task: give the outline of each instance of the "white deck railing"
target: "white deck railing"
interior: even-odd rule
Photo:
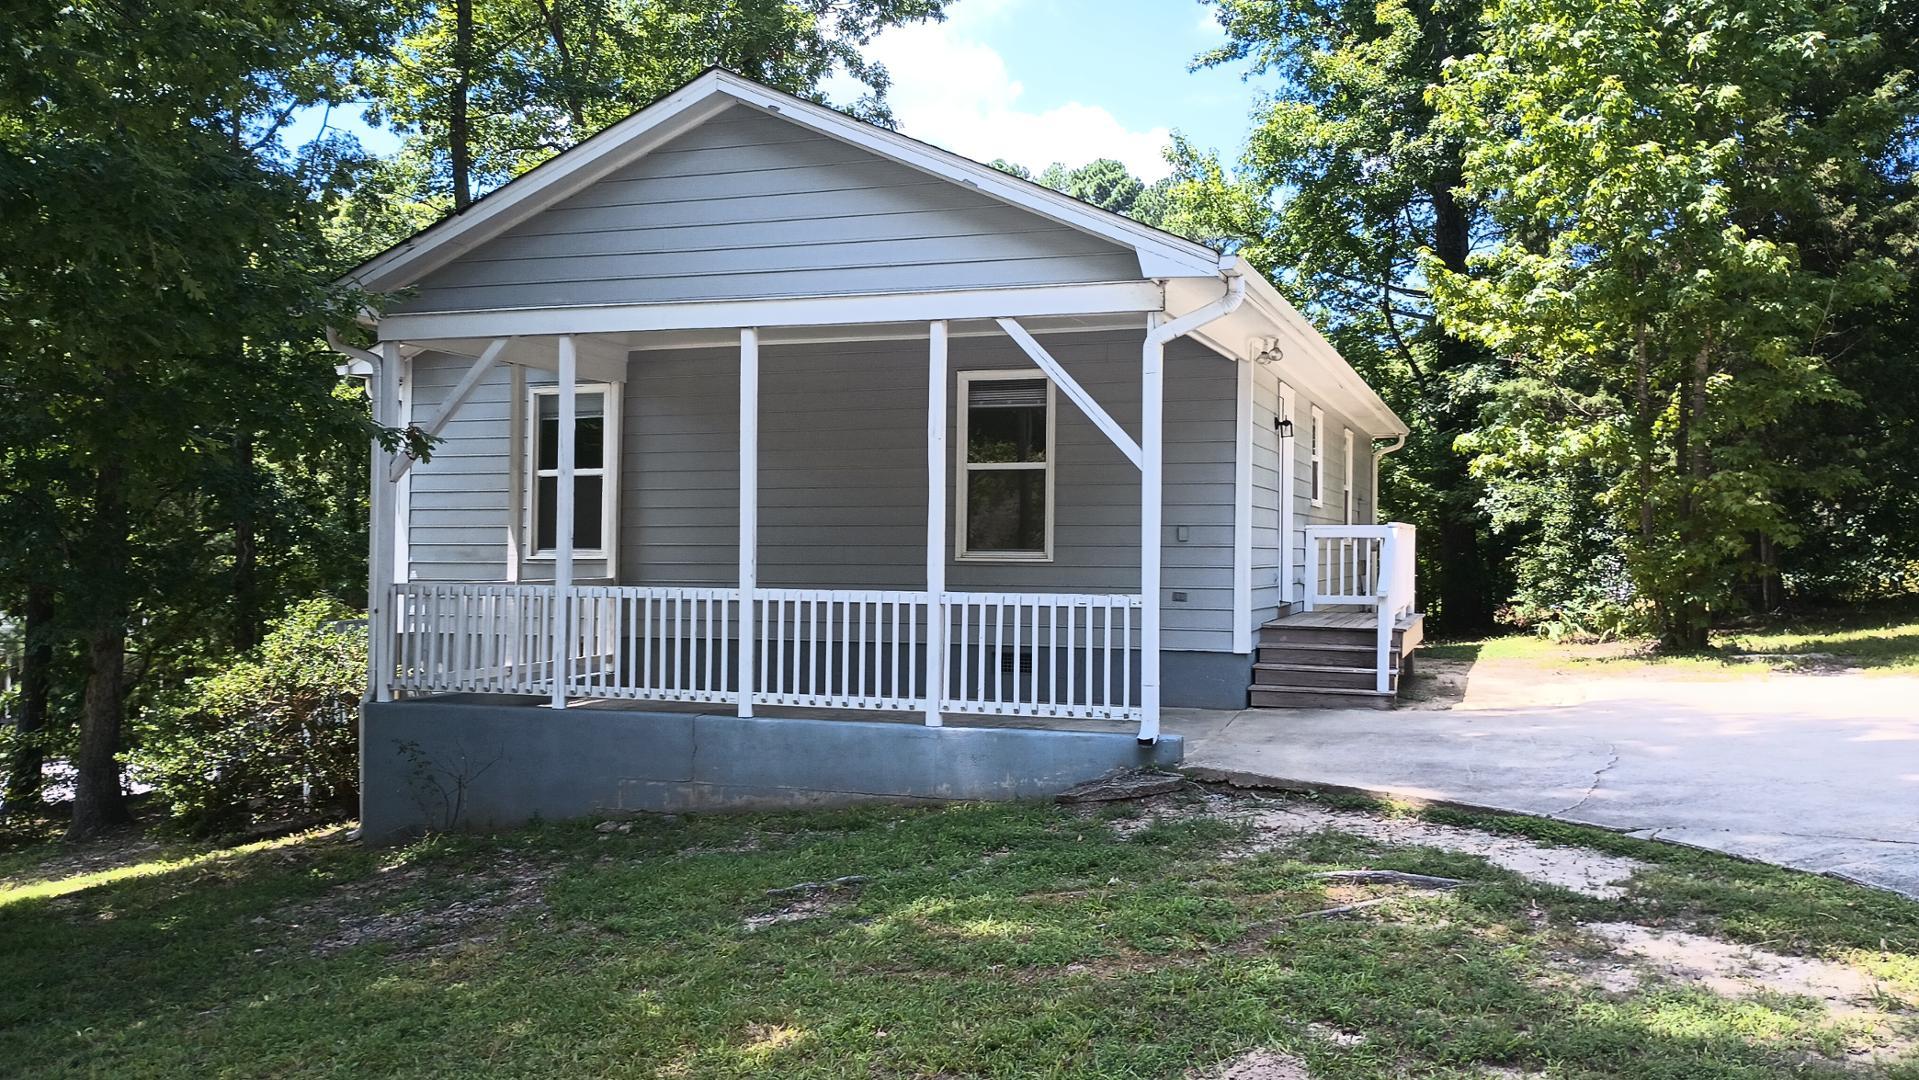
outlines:
[[[568,589],[564,632],[559,632],[560,606],[551,584],[412,583],[394,586],[393,690],[417,693],[464,692],[552,696],[557,676],[566,697],[735,704],[741,699],[740,634],[749,625],[753,648],[747,689],[754,704],[861,710],[924,711],[929,707],[926,668],[928,592],[756,589],[750,623],[741,623],[739,589],[583,585]],[[942,592],[937,613],[948,653],[936,706],[943,713],[1140,720],[1136,658],[1139,596],[1125,594],[965,593]]]
[[[1320,606],[1355,605],[1373,607],[1377,614],[1377,690],[1391,690],[1390,656],[1396,624],[1416,610],[1415,566],[1416,528],[1403,522],[1379,525],[1310,526],[1305,529],[1304,588],[1303,607],[1309,612]]]

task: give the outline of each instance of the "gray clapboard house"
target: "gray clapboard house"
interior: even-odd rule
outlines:
[[[747,758],[791,757],[784,739],[855,760],[886,730],[947,755],[961,730],[977,741],[1104,722],[1120,734],[1077,732],[1060,769],[1017,779],[1019,792],[1130,758],[1178,755],[1159,730],[1164,708],[1391,702],[1401,656],[1417,642],[1410,527],[1376,523],[1377,462],[1408,430],[1316,331],[1246,262],[723,71],[713,71],[358,268],[352,280],[391,301],[366,320],[379,344],[353,354],[384,424],[416,426],[441,440],[427,462],[375,450],[371,609],[374,637],[367,724],[369,806],[398,786],[390,748],[437,737],[439,759],[501,758],[547,795],[514,795],[520,813],[592,806],[684,805],[696,738],[733,740]],[[919,795],[858,775],[824,783],[729,776],[703,781],[711,791],[797,787]],[[944,795],[980,795],[945,757],[917,782]],[[1046,761],[1026,743],[1009,742],[1015,758]],[[410,767],[456,774],[442,759]]]

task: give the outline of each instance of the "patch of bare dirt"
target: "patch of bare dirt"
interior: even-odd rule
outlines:
[[[1243,815],[1255,832],[1247,854],[1275,848],[1299,837],[1321,831],[1336,830],[1385,844],[1429,847],[1478,856],[1526,878],[1602,899],[1623,896],[1626,882],[1646,865],[1638,861],[1582,848],[1543,845],[1525,839],[1406,818],[1386,817],[1360,811],[1337,810],[1302,804],[1261,803]]]
[[[1654,929],[1633,923],[1591,923],[1582,929],[1603,948],[1600,956],[1561,961],[1581,979],[1612,994],[1636,993],[1648,982],[1696,987],[1727,999],[1740,1000],[1773,997],[1811,999],[1829,1017],[1846,1020],[1863,1033],[1864,1044],[1856,1046],[1854,1056],[1885,1061],[1919,1048],[1912,1021],[1914,1006],[1873,975],[1839,961],[1786,955],[1677,929]]]
[[[852,876],[827,882],[807,882],[781,889],[769,890],[768,895],[786,901],[771,911],[747,917],[742,923],[742,929],[752,932],[780,924],[818,919],[848,906],[857,898],[859,888],[866,883],[865,877]]]
[[[504,855],[490,865],[472,872],[448,874],[437,864],[402,865],[386,869],[374,881],[343,884],[317,900],[280,909],[269,921],[315,935],[311,949],[317,955],[330,955],[365,944],[389,943],[405,951],[446,951],[495,938],[499,924],[516,914],[544,909],[552,866],[518,855]],[[452,895],[421,895],[415,890],[429,882]]]
[[[1310,1074],[1304,1062],[1297,1058],[1274,1050],[1262,1049],[1250,1051],[1207,1071],[1187,1073],[1190,1080],[1310,1080]]]

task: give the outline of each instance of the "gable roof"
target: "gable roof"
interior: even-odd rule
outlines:
[[[412,282],[732,106],[745,105],[933,176],[965,185],[1008,204],[1137,252],[1144,278],[1215,277],[1235,261],[1207,247],[944,150],[763,85],[717,67],[631,115],[362,264],[344,279],[372,291],[390,291]]]

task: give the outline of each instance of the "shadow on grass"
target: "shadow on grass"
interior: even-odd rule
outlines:
[[[376,854],[345,845],[296,844],[0,908],[0,1055],[18,1075],[233,1073],[287,1075],[687,1075],[703,1077],[1178,1076],[1268,1044],[1303,1057],[1321,1079],[1553,1063],[1555,1077],[1749,1077],[1767,1076],[1836,1046],[1808,1017],[1686,992],[1611,997],[1557,976],[1554,955],[1571,920],[1625,911],[1536,886],[1468,857],[1323,834],[1279,852],[1222,860],[1242,840],[1235,826],[1209,819],[1161,821],[1143,829],[1044,805],[638,821],[632,834],[597,835],[581,822]],[[375,944],[315,955],[340,913],[426,921],[503,861],[549,866],[538,904],[415,949]],[[1454,893],[1410,896],[1351,919],[1301,917],[1342,899],[1311,873],[1358,864],[1469,878],[1475,883]],[[789,903],[767,891],[852,874],[870,879],[804,918],[748,930],[746,920]],[[1360,1035],[1347,1046],[1309,1033],[1311,1023]],[[392,864],[409,858],[416,878],[394,888]],[[1800,1075],[1840,1075],[1814,1060]]]

